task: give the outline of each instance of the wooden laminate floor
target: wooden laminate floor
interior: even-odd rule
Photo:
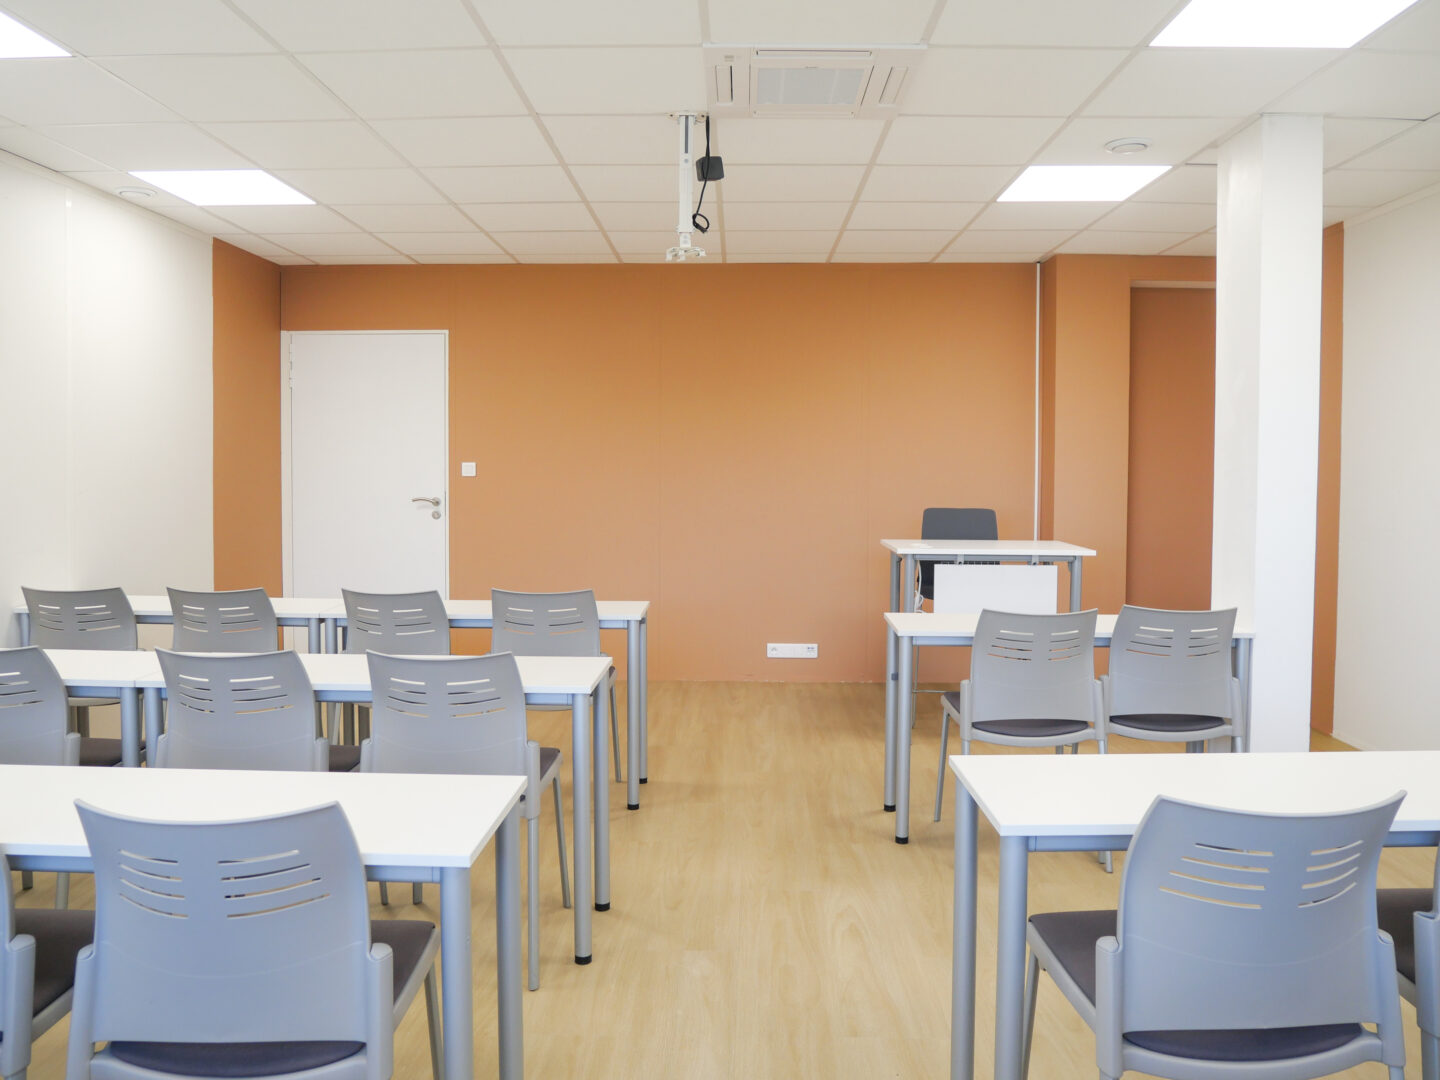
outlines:
[[[638,813],[625,810],[623,787],[612,787],[613,909],[594,917],[594,963],[574,965],[570,913],[561,908],[550,799],[541,820],[542,987],[524,998],[527,1077],[597,1080],[709,1080],[713,1078],[941,1078],[948,1075],[953,806],[948,795],[944,822],[929,821],[940,729],[937,697],[921,696],[914,755],[911,844],[893,843],[893,816],[881,811],[883,695],[878,685],[660,683],[651,687],[650,777]],[[1107,876],[1088,854],[1041,854],[1031,859],[1030,910],[1112,906],[1120,875]],[[1032,1074],[1037,1079],[1095,1076],[1092,1036],[1051,985],[1042,980]],[[487,852],[474,872],[476,1076],[495,1075],[493,863]],[[997,845],[982,819],[977,1078],[990,1075]],[[430,1075],[423,1009],[418,1000],[397,1035],[395,1076],[420,1080]],[[1434,852],[1395,850],[1384,856],[1381,885],[1430,885]],[[63,1077],[66,1022],[37,1043],[31,1079]],[[567,714],[534,713],[531,728],[542,742],[569,748]],[[381,908],[372,885],[375,917],[437,917],[438,891],[428,886],[425,905]],[[40,874],[35,890],[21,894],[21,906],[50,904],[54,877]],[[1407,1005],[1409,1077],[1420,1076],[1412,1013]],[[76,876],[71,891],[76,906],[92,904],[90,879]],[[1116,739],[1111,752],[1173,752],[1154,745]],[[1381,1078],[1385,1070],[1372,1065],[1342,1075]],[[1315,749],[1345,749],[1317,735]]]

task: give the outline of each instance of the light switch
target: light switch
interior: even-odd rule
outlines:
[[[476,462],[461,462],[461,477],[476,477]]]

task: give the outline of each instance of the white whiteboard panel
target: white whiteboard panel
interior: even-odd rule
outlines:
[[[1018,613],[1051,614],[1057,612],[1058,566],[1013,564],[984,565],[974,564],[938,564],[935,569],[933,608],[935,612],[972,613],[987,609]]]

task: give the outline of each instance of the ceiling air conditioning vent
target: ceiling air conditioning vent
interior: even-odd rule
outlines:
[[[800,48],[706,45],[705,59],[710,76],[710,114],[764,117],[882,117],[896,112],[907,79],[924,54],[924,46]]]

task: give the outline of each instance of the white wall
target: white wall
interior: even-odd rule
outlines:
[[[1428,196],[1346,226],[1344,277],[1344,354],[1337,648],[1334,735],[1366,749],[1440,749],[1440,666],[1436,659],[1436,611],[1440,609],[1440,426],[1435,423],[1440,392],[1440,189]]]
[[[168,583],[208,587],[213,581],[212,504],[212,337],[211,248],[209,238],[0,152],[0,428],[5,460],[0,483],[0,645],[18,643],[9,608],[23,584],[75,587],[118,584],[134,591],[159,591]]]

